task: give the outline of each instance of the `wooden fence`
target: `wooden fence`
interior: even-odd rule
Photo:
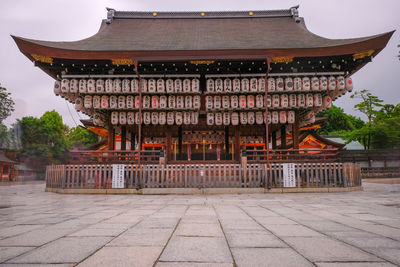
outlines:
[[[124,173],[125,183],[124,188],[255,188],[259,187],[274,188],[283,188],[283,164],[248,164],[244,165],[238,164],[192,164],[142,165],[138,168],[138,165],[126,164]],[[361,182],[360,168],[358,164],[352,163],[297,163],[295,167],[296,187],[302,188],[323,187],[337,187],[360,186]],[[112,182],[112,164],[97,164],[95,165],[51,165],[46,168],[46,187],[51,188],[71,188],[94,189],[104,189],[111,188]]]
[[[339,151],[330,149],[309,149],[305,150],[293,149],[273,149],[275,150],[270,150],[268,154],[270,163],[283,163],[287,162],[290,163],[297,162],[301,163],[308,162],[339,162]],[[246,155],[248,162],[257,163],[266,162],[267,158],[267,150],[246,150]]]

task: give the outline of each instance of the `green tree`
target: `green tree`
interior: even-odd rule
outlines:
[[[340,133],[344,131],[351,131],[361,127],[365,124],[362,120],[351,115],[345,113],[342,108],[332,105],[330,108],[318,114],[318,117],[324,117],[328,119],[327,121],[323,123],[322,128],[318,130],[318,133],[323,134],[336,134]]]
[[[9,116],[11,115],[11,114],[14,110],[14,106],[15,104],[11,97],[11,93],[7,92],[7,89],[3,87],[0,84],[0,124],[2,124],[5,119]]]
[[[68,140],[70,145],[74,147],[80,147],[89,146],[94,144],[98,142],[98,136],[92,132],[84,128],[77,126],[79,127],[75,127],[71,128],[68,134]]]

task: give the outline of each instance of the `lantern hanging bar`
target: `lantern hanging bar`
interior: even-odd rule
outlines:
[[[92,74],[81,75],[77,75],[68,74],[64,75],[60,75],[62,79],[75,78],[138,78],[138,75],[133,74],[123,75],[120,74],[116,75],[112,74],[114,75],[109,74],[109,75],[96,74],[90,75]],[[200,78],[200,74],[170,74],[164,75],[144,74],[139,75],[143,78]]]
[[[269,72],[268,77],[291,76],[315,76],[336,75],[343,75],[346,73],[344,72],[310,72],[306,73],[270,73]],[[264,77],[267,75],[264,73],[257,73],[241,74],[237,73],[239,74],[209,74],[205,75],[206,78],[231,77]]]

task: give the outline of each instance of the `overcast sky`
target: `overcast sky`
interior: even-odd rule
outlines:
[[[54,80],[38,68],[23,55],[19,51],[10,35],[14,35],[33,39],[57,41],[74,41],[89,37],[97,32],[102,19],[106,18],[106,7],[111,7],[117,10],[142,11],[201,11],[286,9],[299,4],[299,15],[305,18],[306,25],[310,31],[323,37],[337,39],[367,36],[397,30],[384,50],[361,70],[352,76],[356,90],[367,89],[381,98],[387,103],[396,104],[400,102],[399,82],[400,78],[400,62],[397,57],[399,49],[396,45],[400,43],[400,18],[399,14],[400,6],[399,0],[291,0],[261,0],[229,1],[203,0],[199,1],[179,0],[33,0],[1,0],[0,31],[1,56],[0,65],[0,83],[12,93],[12,97],[16,103],[15,112],[4,122],[8,125],[14,123],[16,119],[26,116],[41,116],[45,111],[54,109],[62,115],[65,123],[70,126],[75,126],[74,120],[78,125],[80,117],[85,116],[77,113],[72,105],[53,94],[53,88]],[[335,101],[335,105],[342,107],[346,112],[361,116],[354,111],[355,100],[350,99],[348,94]],[[68,111],[67,104],[71,112]]]

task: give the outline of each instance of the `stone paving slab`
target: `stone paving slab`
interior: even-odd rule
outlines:
[[[400,266],[400,185],[366,184],[363,191],[342,193],[329,193],[210,195],[66,195],[44,192],[44,184],[0,186],[0,201],[8,205],[0,210],[0,266],[159,266],[163,267],[180,266],[218,267],[249,266],[299,266],[346,267]]]

